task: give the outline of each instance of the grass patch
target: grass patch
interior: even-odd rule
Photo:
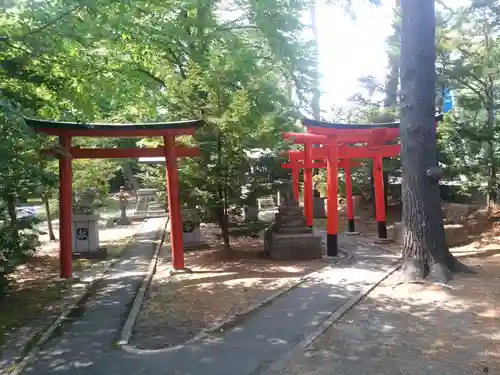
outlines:
[[[104,261],[112,260],[119,257],[123,253],[130,238],[128,237],[109,244],[105,244],[104,246],[107,250],[107,256]],[[90,268],[96,267],[102,265],[103,261],[102,259],[89,259],[82,258],[78,259],[73,259],[73,269],[76,271],[84,271]]]

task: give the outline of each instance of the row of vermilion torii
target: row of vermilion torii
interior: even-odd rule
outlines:
[[[327,256],[338,256],[338,168],[344,168],[347,207],[348,233],[355,233],[355,226],[351,174],[351,169],[359,165],[354,159],[373,159],[373,168],[377,229],[378,240],[382,242],[387,240],[386,214],[383,173],[383,159],[397,156],[400,152],[400,144],[396,143],[399,133],[400,122],[355,125],[351,124],[332,123],[308,119],[304,119],[303,123],[307,129],[307,133],[284,133],[282,137],[296,144],[303,144],[303,151],[288,151],[283,153],[290,161],[282,166],[291,169],[294,196],[299,200],[299,169],[304,169],[304,187],[303,191],[304,211],[307,225],[313,227],[313,180],[312,171],[316,168],[327,168]],[[440,114],[436,119],[436,123],[443,118]],[[312,147],[317,145],[321,147]]]

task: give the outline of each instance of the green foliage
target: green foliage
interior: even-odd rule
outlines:
[[[203,118],[206,124],[190,143],[200,145],[202,157],[180,162],[181,199],[205,206],[222,223],[229,207],[241,203],[243,185],[255,183],[257,177],[249,173],[251,162],[244,151],[255,148],[269,148],[274,151],[283,146],[280,137],[281,131],[295,128],[300,106],[308,106],[310,88],[316,78],[315,65],[315,44],[303,39],[302,13],[311,7],[309,0],[290,2],[247,0],[230,5],[212,0],[182,1],[141,0],[133,2],[88,2],[55,0],[29,7],[23,2],[9,2],[0,18],[0,95],[10,103],[14,103],[18,114],[59,120],[129,122],[161,121]],[[93,186],[106,195],[110,179],[124,167],[138,168],[137,163],[128,161],[96,161],[74,160],[73,186],[76,191]],[[161,140],[132,140],[84,139],[77,142],[83,147],[132,147],[139,145],[161,144]],[[31,179],[20,186],[36,185],[37,174],[57,175],[57,161],[32,160],[25,173]],[[165,174],[163,165],[141,167],[141,178],[144,184],[164,190]],[[35,137],[39,143],[36,148],[26,143],[22,150],[27,159],[33,155],[39,155],[40,147],[51,148],[55,146],[55,140],[48,137],[40,141]],[[54,197],[53,185],[39,184],[47,195]],[[27,139],[28,129],[23,129],[18,139]],[[15,190],[16,199],[25,193]],[[35,192],[26,188],[27,196]],[[13,145],[5,144],[11,152]]]
[[[457,11],[444,12],[440,21],[438,65],[441,83],[453,89],[456,95],[456,105],[439,129],[439,142],[441,162],[445,165],[448,177],[460,182],[464,191],[479,190],[487,194],[491,201],[496,200],[497,182],[497,171],[500,160],[499,135],[500,126],[495,114],[498,108],[499,96],[498,86],[500,82],[500,39],[498,35],[500,30],[499,5],[497,1],[488,0],[474,3]]]
[[[19,117],[15,107],[7,101],[3,100],[0,104],[0,132],[1,136],[0,149],[0,216],[3,221],[0,230],[0,296],[6,293],[9,279],[6,277],[33,252],[37,244],[37,235],[32,222],[26,219],[17,220],[16,203],[33,195],[40,191],[40,187],[51,183],[50,179],[40,169],[40,142],[38,138],[27,130],[23,119]]]

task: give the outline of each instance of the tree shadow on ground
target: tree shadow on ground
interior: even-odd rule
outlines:
[[[486,260],[466,260],[470,266],[476,266],[477,274],[458,277],[451,282],[452,290],[423,286],[399,286],[393,289],[395,278],[390,278],[348,313],[325,334],[291,360],[278,372],[266,375],[285,374],[317,375],[335,374],[339,375],[358,374],[410,375],[439,374],[469,375],[473,374],[496,373],[500,372],[500,310],[499,306],[500,290],[498,286],[500,271],[500,258]]]
[[[403,374],[422,375],[430,373],[468,375],[482,372],[487,365],[491,373],[497,370],[498,357],[490,343],[498,344],[498,317],[494,317],[491,308],[497,308],[498,293],[497,282],[498,269],[486,269],[488,265],[482,265],[480,274],[457,279],[452,282],[453,291],[417,287],[405,291],[404,285],[392,291],[392,280],[388,280],[348,313],[335,326],[277,373],[282,374],[346,374]],[[319,325],[337,308],[357,290],[371,284],[364,280],[367,273],[373,275],[371,282],[382,274],[373,270],[383,262],[373,254],[368,258],[360,260],[362,264],[336,264],[325,276],[280,297],[264,308],[241,318],[225,329],[214,332],[196,344],[168,353],[130,354],[112,350],[110,341],[117,329],[111,321],[98,322],[90,316],[74,325],[81,334],[62,335],[57,345],[47,348],[31,372],[39,374],[52,373],[70,374],[75,372],[76,363],[80,374],[111,373],[129,374],[146,373],[153,375],[171,373],[247,375],[279,358]],[[116,293],[128,293],[127,281],[118,274],[117,283],[88,310],[92,313],[98,307],[126,310],[123,306],[114,304],[109,295]],[[163,334],[171,336],[187,334],[168,327],[163,333],[157,325],[156,330],[147,332],[152,336]],[[496,288],[489,300],[479,292],[485,288],[485,283]],[[164,308],[151,318],[167,317],[172,312]],[[173,303],[182,304],[182,296],[173,296]],[[199,299],[210,300],[216,304],[217,298],[203,296]],[[481,324],[475,324],[480,319],[487,319]],[[172,320],[172,325],[179,322]]]

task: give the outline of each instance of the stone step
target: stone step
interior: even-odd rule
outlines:
[[[312,233],[312,228],[306,227],[282,227],[278,229],[277,234],[303,234]]]
[[[162,209],[162,210],[164,209],[162,205],[160,204],[150,204],[148,207],[149,210],[158,210]]]
[[[166,213],[165,210],[161,209],[163,210],[150,210],[148,211],[148,215],[151,214],[164,214]]]

